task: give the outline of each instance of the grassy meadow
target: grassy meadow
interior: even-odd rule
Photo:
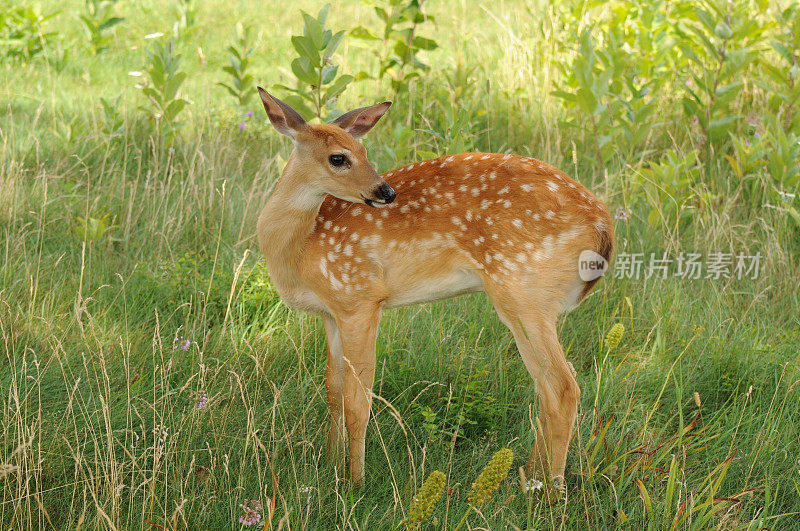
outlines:
[[[334,4],[325,18],[324,2],[263,0],[67,1],[0,0],[0,526],[7,529],[229,529],[258,514],[258,529],[617,529],[800,529],[800,109],[800,9],[767,0],[644,1],[426,0],[348,0]],[[584,392],[567,465],[567,497],[553,502],[520,486],[520,472],[533,445],[537,395],[512,339],[483,294],[385,312],[378,339],[375,396],[367,441],[367,487],[354,488],[342,465],[327,458],[326,346],[321,320],[282,306],[259,256],[254,236],[257,219],[291,150],[291,142],[271,129],[255,90],[258,83],[311,118],[327,120],[346,110],[391,98],[395,105],[364,141],[378,172],[442,154],[466,151],[511,152],[550,162],[595,191],[616,217],[617,261],[583,304],[560,321],[560,338]],[[487,502],[475,507],[466,501],[472,483],[496,451],[513,449],[511,470]],[[406,520],[424,480],[436,469],[446,476],[445,492],[422,522]],[[703,270],[687,275],[685,259],[693,257]],[[615,324],[625,327],[620,341],[605,337]],[[740,256],[759,269],[738,270]]]

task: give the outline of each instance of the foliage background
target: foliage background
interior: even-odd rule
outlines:
[[[238,525],[246,500],[260,500],[264,520],[285,528],[390,527],[405,519],[413,495],[433,469],[445,472],[447,489],[425,526],[452,529],[466,514],[470,528],[788,528],[796,524],[800,510],[798,259],[800,255],[798,74],[800,11],[783,2],[753,1],[470,2],[463,0],[341,2],[320,17],[321,2],[149,0],[40,2],[4,0],[0,5],[0,373],[0,518],[8,528],[225,528]],[[560,326],[562,342],[583,387],[580,417],[568,467],[568,499],[557,504],[519,491],[517,469],[532,446],[536,395],[511,338],[482,295],[386,312],[378,343],[378,377],[367,451],[369,489],[355,490],[325,454],[324,334],[318,320],[282,307],[258,258],[253,238],[255,221],[291,148],[268,126],[252,87],[258,82],[325,120],[353,107],[394,98],[391,114],[364,140],[379,171],[440,154],[472,150],[526,154],[559,166],[598,193],[616,214],[619,253],[761,253],[763,269],[757,279],[608,278]],[[486,505],[472,509],[466,501],[469,486],[492,454],[506,445],[517,454],[509,477]],[[618,322],[627,328],[619,347],[611,349],[602,338]],[[333,31],[321,42],[311,17]],[[292,45],[303,33],[313,46]]]

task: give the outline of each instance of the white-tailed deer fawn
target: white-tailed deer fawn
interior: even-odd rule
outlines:
[[[271,124],[281,133],[292,138],[295,146],[281,177],[258,220],[258,238],[273,284],[287,305],[322,315],[328,343],[326,385],[331,417],[328,445],[335,453],[344,447],[344,427],[349,435],[350,474],[357,483],[364,479],[365,434],[369,418],[375,366],[376,333],[382,309],[436,300],[482,290],[489,296],[502,321],[510,328],[527,369],[538,384],[541,429],[528,464],[535,474],[549,474],[550,484],[562,487],[568,447],[581,393],[557,338],[557,316],[579,304],[600,275],[580,275],[579,258],[584,250],[609,259],[613,246],[613,225],[607,209],[586,188],[553,167],[533,159],[507,154],[463,153],[415,163],[380,175],[370,166],[365,149],[357,140],[372,128],[392,104],[386,102],[348,112],[329,124],[310,124],[285,103],[258,89]]]

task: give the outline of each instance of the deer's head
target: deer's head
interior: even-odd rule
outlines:
[[[371,129],[391,106],[391,102],[385,102],[347,112],[329,124],[312,124],[307,122],[291,106],[269,94],[259,86],[258,91],[270,121],[277,131],[293,139],[295,146],[292,159],[293,173],[302,177],[309,185],[318,187],[320,191],[350,202],[361,202],[374,207],[384,206],[395,200],[395,192],[380,176],[368,161],[366,149],[358,140]]]

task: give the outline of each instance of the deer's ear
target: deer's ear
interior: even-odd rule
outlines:
[[[365,135],[378,121],[386,112],[392,104],[389,100],[381,103],[367,107],[360,108],[347,112],[331,123],[338,126],[357,139]]]
[[[307,122],[291,106],[266,92],[263,88],[257,87],[261,99],[269,119],[274,128],[279,132],[294,139],[298,133],[304,130],[307,126]]]

